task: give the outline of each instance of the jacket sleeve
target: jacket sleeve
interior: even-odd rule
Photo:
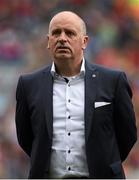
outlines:
[[[30,120],[30,114],[28,108],[27,100],[25,94],[24,85],[23,87],[22,77],[20,77],[18,83],[16,93],[16,102],[17,100],[16,107],[16,112],[15,116],[16,128],[18,141],[23,150],[30,156],[32,146],[33,136]]]
[[[121,72],[118,79],[116,89],[115,101],[114,120],[115,130],[117,141],[119,148],[121,159],[123,161],[125,160],[133,146],[137,139],[137,132],[135,119],[135,115],[132,102],[132,94],[131,89],[127,81],[127,79],[125,73]]]

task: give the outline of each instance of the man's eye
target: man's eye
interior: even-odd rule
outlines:
[[[52,35],[58,35],[62,32],[58,30],[54,31],[53,30]]]
[[[75,36],[75,33],[71,31],[68,31],[65,33],[69,36]]]

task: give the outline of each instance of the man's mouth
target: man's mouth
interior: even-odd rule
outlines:
[[[70,51],[70,48],[66,46],[58,46],[56,49],[56,51],[65,52]]]
[[[65,46],[59,46],[55,49],[69,49],[69,47]]]

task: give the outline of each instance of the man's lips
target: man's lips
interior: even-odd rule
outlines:
[[[65,53],[63,54],[67,53],[66,54],[71,52],[70,48],[62,46],[60,46],[56,48],[56,52],[59,53]]]
[[[66,46],[59,46],[55,49],[58,50],[70,50],[70,48]]]

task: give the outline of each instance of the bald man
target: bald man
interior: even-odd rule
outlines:
[[[16,111],[16,124],[18,141],[20,145],[30,158],[31,164],[29,178],[69,178],[73,179],[90,178],[120,178],[125,178],[122,163],[127,157],[135,142],[136,142],[137,136],[134,111],[131,99],[132,93],[124,73],[119,71],[112,70],[96,65],[88,63],[84,57],[84,51],[87,46],[88,40],[86,33],[86,27],[84,22],[79,16],[72,12],[66,11],[57,14],[53,17],[49,25],[48,42],[48,48],[52,57],[52,64],[36,72],[20,76],[17,87],[16,98],[17,102]]]

